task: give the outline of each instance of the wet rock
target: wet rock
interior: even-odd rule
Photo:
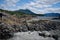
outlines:
[[[58,38],[58,35],[52,35],[52,39],[53,38],[56,40],[58,40],[59,36]]]

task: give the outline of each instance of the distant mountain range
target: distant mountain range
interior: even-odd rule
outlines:
[[[28,9],[19,9],[21,10],[17,10],[17,12],[22,12],[26,14],[30,14],[40,16],[52,17],[60,17],[60,13],[51,13],[41,14],[37,14],[33,12]]]
[[[44,16],[49,17],[60,17],[60,13],[48,13],[44,14]]]
[[[4,12],[8,13],[12,15],[16,14],[17,15],[24,15],[24,14],[28,15],[32,14],[30,15],[34,15],[36,14],[28,9],[20,9],[15,11],[11,11],[0,9],[0,12]]]

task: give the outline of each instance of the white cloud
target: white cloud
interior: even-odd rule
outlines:
[[[7,9],[8,10],[9,9],[8,7],[16,7],[16,9],[10,9],[10,10],[26,9],[27,8],[27,9],[30,9],[32,11],[38,14],[43,14],[48,12],[57,12],[60,13],[60,8],[53,8],[51,7],[52,6],[52,4],[56,4],[56,3],[60,2],[60,0],[33,0],[33,1],[31,1],[30,3],[26,3],[26,4],[24,4],[23,6],[16,6],[16,3],[21,0],[5,0],[5,4],[3,4],[0,6],[0,8]],[[21,1],[22,1],[22,0]]]
[[[39,13],[43,13],[42,14],[51,12],[56,13],[60,13],[60,8],[47,8],[43,10],[38,10],[41,12]]]
[[[6,4],[4,5],[11,6],[15,6],[16,4],[19,0],[5,0]]]
[[[49,12],[54,12],[58,13],[56,12],[60,13],[60,8],[53,8],[51,7],[53,3],[54,4],[60,2],[60,0],[35,0],[32,2],[28,3],[21,7],[25,9],[26,8],[27,8],[38,14],[41,14],[39,13],[43,14]],[[41,9],[42,9],[42,10],[41,11]]]
[[[50,5],[48,4],[53,4],[59,2],[60,2],[60,0],[37,0],[39,1],[35,0],[35,2],[45,4]]]
[[[4,0],[4,4],[0,4],[1,5],[0,8],[1,6],[3,10],[4,9],[8,10],[10,6],[11,7],[15,7],[17,2],[21,0]]]

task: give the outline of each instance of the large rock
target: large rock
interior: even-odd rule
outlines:
[[[9,26],[3,23],[0,23],[0,39],[7,39],[14,36],[13,35],[13,34],[11,26]]]

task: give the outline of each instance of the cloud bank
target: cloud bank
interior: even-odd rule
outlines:
[[[0,8],[8,10],[10,10],[10,7],[13,8],[11,7],[16,7],[16,3],[20,0],[2,0],[5,2],[1,4],[0,3]],[[14,9],[11,9],[12,10]]]
[[[0,8],[5,9],[9,10],[7,9],[12,10],[25,9],[29,9],[34,12],[38,14],[42,14],[50,12],[59,13],[60,13],[60,7],[58,5],[58,8],[54,7],[52,7],[55,3],[57,6],[57,3],[60,3],[60,0],[35,0],[31,1],[28,3],[26,3],[22,6],[18,5],[20,6],[16,6],[16,5],[19,1],[23,1],[22,0],[5,0],[5,2],[4,0],[5,4],[1,4],[1,7]],[[9,9],[9,7],[14,7],[12,8],[17,7],[14,9]],[[24,3],[25,2],[23,2],[23,3]]]

